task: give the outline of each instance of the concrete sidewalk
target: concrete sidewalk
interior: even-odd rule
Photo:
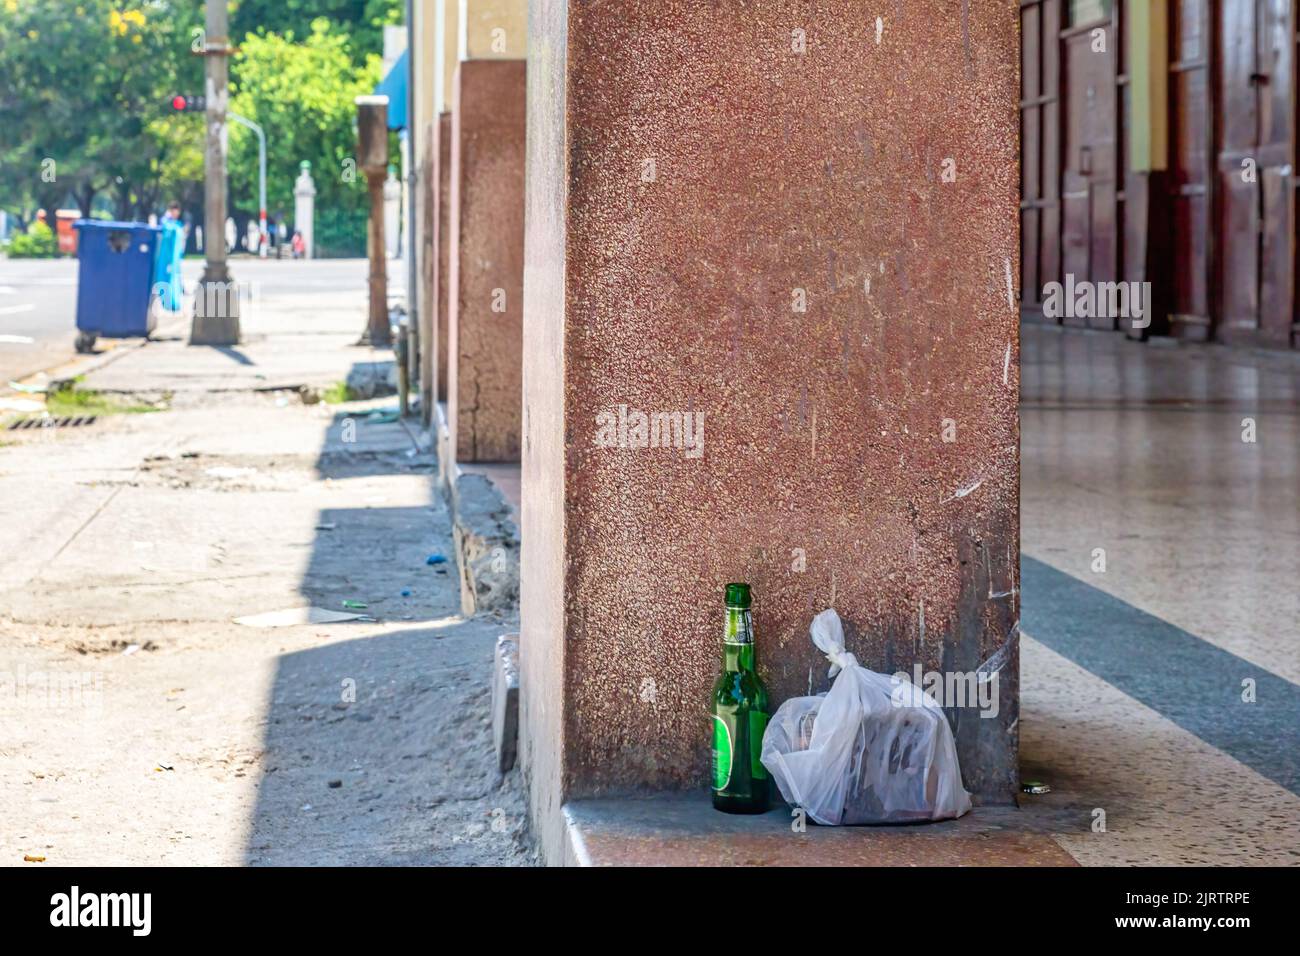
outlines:
[[[367,417],[384,400],[335,406],[304,403],[296,387],[322,388],[344,379],[353,364],[385,356],[353,345],[364,318],[364,283],[348,294],[312,291],[308,282],[298,293],[269,294],[245,324],[248,342],[232,350],[193,348],[167,335],[85,375],[81,388],[170,397],[167,411],[105,416],[81,428],[0,433],[0,766],[0,862],[22,866],[25,854],[53,864],[510,864],[530,861],[517,775],[496,772],[488,705],[493,641],[515,621],[489,616],[462,618],[454,566],[426,563],[433,553],[453,557],[449,518],[435,487],[436,460],[419,449],[403,423]],[[345,600],[364,603],[359,620],[266,627],[235,623],[236,618],[312,606],[339,613]]]
[[[188,347],[189,312],[162,325],[146,348],[134,350],[86,376],[86,386],[108,392],[172,393],[292,389],[302,386],[322,388],[344,379],[353,362],[392,361],[392,351],[356,346],[365,325],[365,263],[360,261],[294,263],[295,272],[287,274],[284,262],[249,260],[237,262],[235,270],[241,305],[241,344],[229,347]],[[351,291],[340,294],[340,279]]]

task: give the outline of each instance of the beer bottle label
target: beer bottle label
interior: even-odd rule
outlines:
[[[727,722],[718,716],[714,714],[713,757],[713,781],[715,790],[724,790],[729,785],[732,771],[733,755],[731,732]]]
[[[753,629],[751,613],[747,608],[736,614],[735,618],[729,620],[726,634],[724,638],[726,643],[735,644],[753,644]]]

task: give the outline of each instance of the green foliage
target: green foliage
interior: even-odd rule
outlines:
[[[276,34],[247,35],[233,64],[239,80],[233,83],[231,110],[262,125],[267,137],[267,190],[268,214],[282,210],[291,217],[293,206],[293,187],[302,160],[310,161],[317,190],[315,232],[317,256],[364,253],[364,212],[367,202],[363,178],[353,174],[355,98],[371,91],[379,78],[379,58],[371,53],[360,68],[353,61],[351,39],[324,17],[316,19],[300,43]],[[257,137],[248,129],[231,125],[230,191],[233,205],[251,215],[257,212]],[[354,228],[360,213],[362,226]]]
[[[46,415],[55,417],[84,415],[141,414],[163,410],[166,406],[165,402],[151,405],[131,401],[80,387],[81,377],[57,382],[45,395]]]
[[[202,63],[191,54],[192,30],[201,20],[200,0],[0,0],[0,130],[0,197],[27,210],[39,205],[52,212],[72,194],[85,213],[96,192],[109,191],[121,216],[136,214],[153,200],[160,166],[168,162],[168,144],[151,130],[149,121],[166,113],[168,98],[182,87],[201,88]]]
[[[241,37],[261,31],[302,39],[313,30],[313,21],[323,18],[352,39],[350,50],[357,64],[364,63],[366,55],[382,53],[383,25],[401,23],[405,0],[231,0],[231,36]]]
[[[196,211],[202,207],[203,197],[205,128],[203,114],[174,112],[151,119],[146,125],[144,133],[157,152],[150,164],[150,177],[139,191],[145,204],[145,219],[147,212],[158,210],[172,200],[180,201],[185,209]]]
[[[11,239],[6,249],[7,254],[11,259],[26,258],[52,258],[58,255],[56,236],[53,231],[47,224],[37,221],[32,224],[25,233],[16,233]]]
[[[39,206],[50,212],[74,202],[86,216],[107,204],[116,219],[143,219],[176,198],[193,214],[202,206],[204,129],[202,114],[173,112],[172,95],[203,92],[204,59],[192,53],[203,26],[203,0],[0,0],[0,207],[30,216]],[[366,199],[363,178],[348,173],[355,146],[354,97],[371,91],[378,80],[383,25],[400,22],[404,0],[231,0],[231,35],[241,50],[231,61],[231,110],[262,124],[268,138],[268,212],[293,215],[292,189],[301,160],[311,161],[317,188],[317,254],[363,254]],[[246,213],[257,212],[257,143],[251,131],[231,123],[229,168],[231,205]],[[18,236],[19,255],[39,247]]]
[[[318,195],[314,221],[314,253],[317,258],[352,258],[365,257],[368,208],[364,203],[354,208],[322,207]]]
[[[342,404],[358,399],[353,390],[343,381],[338,381],[326,388],[321,395],[321,399],[328,404]]]

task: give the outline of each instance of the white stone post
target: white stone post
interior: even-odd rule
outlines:
[[[304,258],[310,259],[314,257],[314,240],[313,236],[314,214],[314,198],[317,191],[310,173],[310,162],[304,160],[300,165],[300,174],[296,181],[294,190],[295,200],[294,227],[302,236],[304,244]]]

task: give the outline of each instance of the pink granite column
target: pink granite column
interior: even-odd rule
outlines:
[[[526,68],[524,60],[466,60],[457,67],[452,118],[449,227],[448,328],[448,414],[451,443],[458,462],[519,461],[521,436],[522,310]]]
[[[595,5],[534,0],[530,19],[522,531],[522,762],[530,780],[535,824],[549,859],[563,853],[562,802],[586,796],[693,787],[707,801],[708,693],[719,667],[724,583],[753,584],[759,665],[776,700],[827,688],[826,661],[807,637],[814,613],[835,606],[844,619],[851,651],[871,669],[998,673],[996,715],[952,710],[966,784],[983,801],[1012,801],[1017,788],[1018,622],[1017,213],[1018,4],[1013,0],[949,4],[758,1],[743,5],[664,0]]]

